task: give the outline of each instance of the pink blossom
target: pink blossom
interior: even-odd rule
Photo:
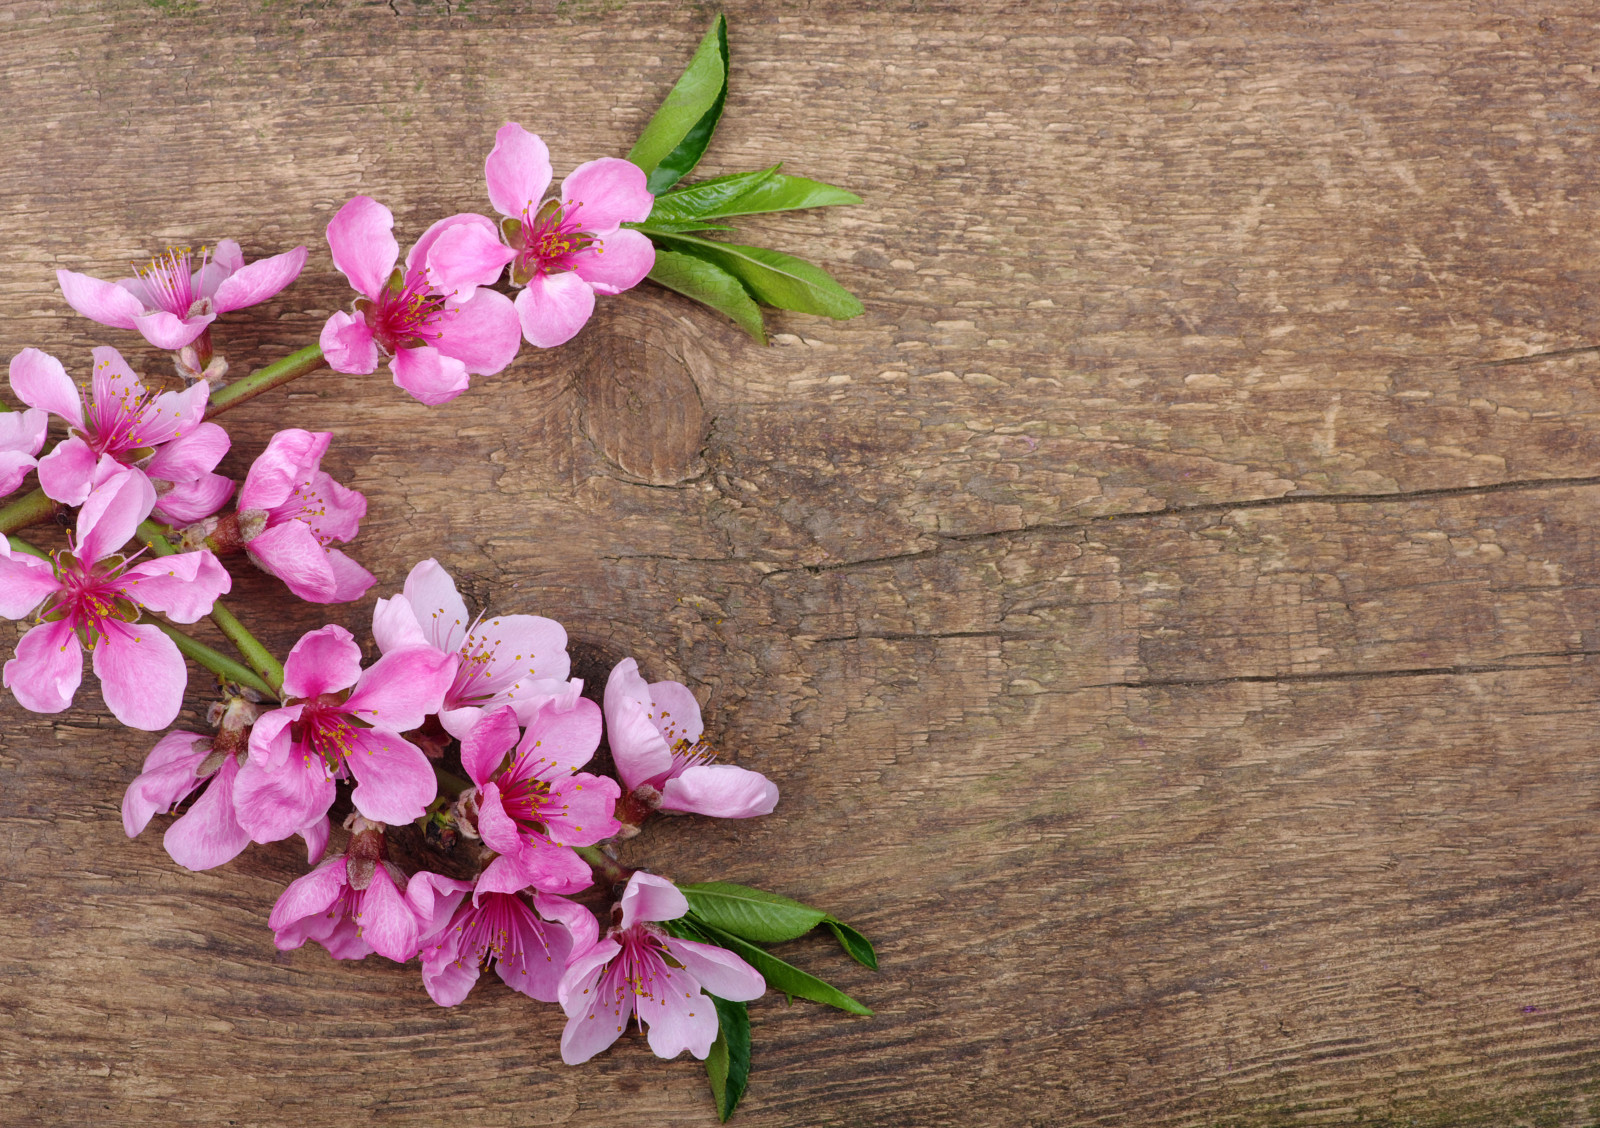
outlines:
[[[515,356],[520,344],[516,313],[508,298],[494,291],[466,286],[438,286],[426,265],[431,246],[459,227],[487,227],[492,237],[494,224],[485,217],[466,213],[435,222],[410,251],[403,270],[397,268],[398,244],[392,235],[393,213],[370,197],[356,196],[343,206],[328,226],[327,235],[334,262],[362,297],[354,303],[353,313],[337,312],[326,323],[319,339],[328,365],[336,371],[363,374],[375,371],[381,355],[388,357],[395,384],[425,404],[438,404],[453,399],[468,387],[470,375],[499,373]]]
[[[319,943],[336,959],[360,959],[375,952],[402,964],[416,954],[418,946],[418,920],[402,891],[407,881],[402,871],[387,859],[382,826],[357,817],[352,822],[353,833],[346,854],[328,861],[290,884],[277,901],[268,919],[279,950],[299,949],[308,939]]]
[[[592,881],[589,867],[570,847],[592,845],[613,836],[621,828],[612,814],[620,792],[615,780],[575,771],[590,760],[601,738],[601,709],[590,700],[579,698],[569,704],[547,701],[535,715],[519,742],[516,713],[508,706],[484,717],[461,743],[462,765],[477,787],[472,799],[477,812],[476,831],[486,845],[499,853],[479,879],[482,888],[535,886],[550,893],[571,893],[587,887]]]
[[[720,1029],[715,1007],[704,991],[730,1001],[750,1001],[765,992],[765,979],[737,955],[716,946],[674,938],[653,923],[681,918],[688,910],[688,901],[670,880],[638,871],[630,879],[620,901],[621,921],[603,940],[574,955],[560,981],[557,997],[568,1019],[560,1042],[564,1062],[578,1065],[614,1043],[634,1016],[648,1031],[648,1044],[657,1056],[671,1059],[687,1048],[695,1058],[705,1059]]]
[[[34,348],[24,349],[10,361],[10,387],[25,404],[61,417],[69,425],[69,436],[38,463],[40,486],[53,501],[79,506],[89,494],[101,458],[109,457],[122,467],[133,468],[156,483],[155,515],[166,521],[187,523],[215,511],[233,491],[232,481],[211,472],[229,448],[229,437],[219,425],[203,421],[210,386],[203,382],[180,392],[150,393],[114,348],[96,347],[91,387],[87,397],[74,385],[59,360]]]
[[[431,557],[412,567],[401,594],[376,602],[372,633],[382,653],[419,645],[431,646],[445,653],[459,653],[462,659],[439,715],[443,728],[458,739],[465,739],[482,716],[501,706],[511,705],[521,724],[528,724],[543,703],[556,698],[569,707],[581,691],[582,681],[568,679],[570,667],[565,629],[552,619],[524,614],[472,619],[449,574]]]
[[[340,485],[319,467],[332,439],[331,433],[291,429],[277,432],[249,470],[237,501],[240,537],[252,562],[264,571],[283,580],[298,597],[314,603],[337,603],[358,599],[375,581],[374,575],[329,543],[350,541],[356,534],[366,511],[366,498],[358,491]]]
[[[163,729],[178,715],[186,685],[187,668],[174,643],[151,623],[138,621],[143,608],[163,612],[176,622],[191,624],[210,611],[217,597],[231,589],[231,577],[206,549],[137,563],[117,553],[152,510],[155,492],[143,474],[119,468],[107,457],[77,519],[77,535],[68,552],[57,552],[50,563],[12,550],[0,536],[0,616],[20,620],[39,606],[38,624],[20,638],[15,657],[4,665],[3,681],[25,708],[42,713],[62,712],[70,705],[82,678],[82,647],[89,647],[107,706],[122,724],[145,730]]]
[[[683,684],[671,681],[648,683],[639,675],[636,661],[629,657],[613,668],[604,693],[605,726],[613,758],[626,790],[639,793],[663,810],[731,818],[747,818],[771,813],[779,799],[777,786],[760,773],[730,765],[711,763],[716,754],[702,740],[703,729],[698,701]]]
[[[37,464],[36,456],[44,444],[48,423],[48,412],[37,408],[30,408],[21,412],[0,412],[0,497],[10,494],[20,486],[27,475]]]
[[[497,242],[493,228],[457,226],[441,236],[427,259],[431,278],[443,289],[491,285],[509,262],[511,285],[523,288],[515,303],[524,338],[537,347],[555,347],[572,338],[590,318],[597,294],[615,294],[633,287],[654,268],[655,250],[646,235],[619,225],[646,220],[654,204],[643,172],[629,161],[607,157],[580,165],[565,178],[558,199],[543,199],[553,175],[545,142],[516,123],[508,122],[499,129],[485,168],[490,201],[505,219],[498,227],[506,245]]]
[[[180,865],[199,872],[225,863],[237,856],[250,841],[234,814],[233,787],[240,765],[235,754],[214,750],[212,737],[177,730],[162,738],[147,756],[142,772],[129,786],[122,803],[123,826],[129,838],[139,835],[157,812],[169,810],[204,786],[202,796],[168,828],[162,842],[170,856]]]
[[[351,799],[359,813],[374,822],[401,823],[420,817],[436,794],[435,776],[423,752],[398,734],[417,727],[436,709],[453,674],[456,658],[422,647],[387,654],[363,672],[360,648],[349,631],[331,624],[301,637],[285,662],[284,707],[264,713],[251,730],[248,762],[241,768],[234,792],[239,822],[256,842],[279,841],[327,814],[336,793],[335,779],[355,778]]]
[[[219,314],[256,304],[280,292],[299,275],[308,255],[305,246],[246,265],[238,243],[225,238],[212,251],[202,247],[197,261],[188,247],[170,249],[134,276],[113,283],[75,272],[58,269],[57,276],[66,300],[77,312],[103,325],[138,330],[150,343],[162,349],[177,350],[199,338]]]
[[[464,999],[491,961],[503,981],[512,988],[540,1001],[553,1002],[570,954],[593,945],[599,931],[594,917],[586,908],[558,896],[533,890],[532,908],[522,895],[522,889],[487,889],[484,872],[475,886],[429,873],[413,874],[406,896],[423,924],[420,946],[424,984],[431,998],[441,1006],[455,1006]],[[464,898],[467,889],[474,890],[471,899]]]

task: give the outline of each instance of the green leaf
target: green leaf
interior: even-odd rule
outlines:
[[[806,178],[776,174],[732,202],[723,210],[705,213],[706,217],[720,217],[745,215],[838,205],[856,205],[863,202],[860,197],[843,189]]]
[[[735,229],[730,226],[712,223],[703,220],[663,221],[650,220],[644,223],[627,224],[625,225],[646,234],[671,234],[706,231],[731,231]]]
[[[757,300],[775,307],[842,319],[854,318],[864,312],[861,303],[822,269],[803,260],[769,249],[714,241],[687,234],[662,234],[655,238],[674,249],[686,251],[717,265],[743,282]]]
[[[728,210],[737,200],[775,175],[780,165],[775,164],[769,168],[725,175],[706,180],[657,196],[647,223],[673,222],[716,216],[743,214]]]
[[[678,886],[688,900],[692,911],[698,919],[747,940],[765,944],[779,943],[797,938],[810,931],[827,918],[826,913],[780,895],[728,882],[712,882]]]
[[[831,917],[826,917],[823,923],[833,934],[845,952],[858,962],[873,970],[877,970],[877,959],[872,945],[863,935],[851,927]]]
[[[724,1000],[708,994],[718,1011],[719,1033],[706,1060],[706,1069],[720,1119],[725,1122],[730,1118],[747,1086],[751,1055],[751,1036],[747,1006],[743,1003]]]
[[[725,16],[718,14],[680,78],[644,130],[627,157],[647,173],[649,191],[658,195],[695,167],[709,143],[723,109],[727,92],[728,50]]]
[[[759,342],[765,343],[766,339],[760,310],[738,279],[713,263],[692,255],[658,249],[654,266],[648,277],[660,284],[726,315]]]
[[[692,925],[711,943],[724,948],[739,956],[762,974],[769,988],[790,995],[808,999],[855,1014],[870,1016],[873,1012],[837,988],[779,959],[760,947],[691,916]]]

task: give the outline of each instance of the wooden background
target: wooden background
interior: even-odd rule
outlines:
[[[558,616],[591,678],[623,654],[697,689],[721,746],[779,782],[784,801],[766,820],[656,824],[625,855],[683,880],[746,880],[831,909],[878,940],[882,972],[861,970],[819,937],[785,951],[877,1009],[871,1020],[771,998],[754,1006],[755,1068],[743,1125],[1591,1125],[1600,1115],[1600,870],[1594,749],[1599,678],[1600,204],[1594,167],[1600,93],[1592,3],[845,3],[730,2],[733,93],[703,174],[771,163],[859,190],[866,206],[754,221],[745,236],[826,263],[868,309],[849,324],[780,313],[764,349],[709,313],[652,287],[606,302],[582,337],[428,410],[376,377],[315,376],[227,416],[238,474],[280,425],[335,430],[331,467],[371,500],[357,554],[380,578],[368,600],[328,611],[289,601],[274,580],[242,576],[231,602],[280,649],[327,620],[365,631],[372,600],[433,554],[496,610]],[[704,31],[711,6],[590,0],[545,4],[10,0],[0,7],[0,348],[43,347],[83,374],[92,344],[113,343],[155,373],[167,362],[136,337],[73,317],[53,284],[58,266],[113,276],[169,244],[238,237],[251,257],[309,244],[306,275],[279,300],[223,318],[218,340],[240,372],[299,348],[350,295],[321,237],[334,208],[363,192],[393,207],[403,244],[441,214],[486,209],[481,162],[501,121],[515,118],[549,138],[557,170],[626,149]],[[273,950],[266,912],[304,860],[286,843],[198,876],[170,863],[154,830],[127,842],[116,809],[152,738],[116,727],[89,679],[71,713],[34,717],[6,698],[0,757],[0,1122],[31,1125],[586,1125],[714,1122],[699,1064],[656,1061],[635,1038],[582,1069],[558,1061],[559,1014],[492,983],[449,1012],[430,1004],[415,971]]]

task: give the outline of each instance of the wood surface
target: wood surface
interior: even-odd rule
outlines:
[[[582,337],[426,409],[376,377],[312,376],[228,415],[236,475],[282,425],[335,431],[329,466],[371,503],[355,552],[380,578],[367,600],[328,610],[290,601],[275,580],[241,574],[231,604],[279,650],[329,620],[365,633],[373,600],[435,555],[482,606],[559,617],[593,683],[622,655],[695,688],[720,747],[778,781],[784,800],[768,819],[653,823],[623,856],[683,880],[745,880],[830,909],[877,940],[883,969],[868,973],[817,937],[784,950],[876,1009],[870,1020],[770,997],[754,1006],[755,1067],[742,1125],[1584,1125],[1600,1119],[1600,782],[1593,763],[1600,687],[1599,34],[1588,3],[843,3],[730,2],[733,87],[704,175],[771,164],[858,190],[865,205],[749,222],[743,236],[826,264],[867,306],[854,322],[775,313],[766,349],[700,307],[651,287],[603,303]],[[392,206],[403,246],[437,216],[487,208],[481,161],[504,119],[547,137],[557,171],[626,149],[695,46],[712,7],[594,0],[543,4],[8,0],[0,9],[0,346],[45,348],[82,374],[92,344],[112,343],[153,373],[168,363],[134,336],[76,318],[54,287],[57,267],[113,276],[168,245],[239,238],[250,258],[308,244],[304,278],[276,300],[223,318],[218,341],[238,373],[302,347],[350,296],[321,235],[334,209],[359,192]],[[199,875],[170,863],[155,829],[126,841],[117,806],[152,739],[115,725],[89,679],[72,712],[46,718],[4,702],[0,759],[0,1122],[26,1125],[713,1124],[701,1066],[656,1060],[636,1037],[577,1070],[559,1063],[559,1014],[489,982],[453,1011],[431,1005],[415,971],[273,949],[267,910],[305,859],[284,843]]]

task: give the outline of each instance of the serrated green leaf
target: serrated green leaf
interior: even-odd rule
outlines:
[[[726,315],[759,342],[766,342],[761,312],[740,281],[716,264],[692,255],[663,250],[658,247],[654,266],[648,276],[652,280]]]
[[[772,306],[839,319],[853,318],[864,312],[861,303],[822,269],[795,257],[765,248],[713,241],[688,234],[664,234],[654,237],[674,250],[685,251],[715,264],[741,281],[757,300]]]
[[[708,941],[738,955],[763,975],[769,988],[789,995],[801,997],[859,1015],[871,1016],[873,1012],[843,992],[822,980],[796,968],[754,944],[696,918],[691,914],[690,920]]]
[[[840,921],[829,916],[823,922],[833,934],[845,952],[858,962],[873,970],[877,970],[877,959],[872,945],[861,933]]]
[[[725,1000],[708,994],[717,1010],[719,1022],[719,1033],[706,1060],[708,1078],[721,1121],[726,1122],[731,1116],[747,1086],[751,1057],[751,1037],[747,1006],[743,1003]]]
[[[740,198],[775,175],[780,166],[775,164],[769,168],[715,177],[657,196],[647,223],[676,222],[709,217],[742,214],[725,210]]]
[[[648,190],[658,195],[695,167],[707,147],[721,115],[726,97],[729,58],[725,17],[718,14],[686,68],[627,156],[646,173]]]
[[[764,944],[779,943],[797,938],[810,931],[827,918],[826,913],[777,894],[728,882],[712,882],[679,886],[698,919],[747,940]]]

